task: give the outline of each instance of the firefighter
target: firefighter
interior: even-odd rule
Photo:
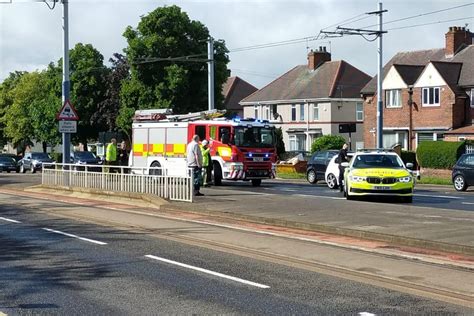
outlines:
[[[194,196],[202,196],[205,194],[200,193],[201,176],[203,159],[200,147],[198,143],[200,139],[198,135],[194,135],[191,142],[187,146],[187,157],[186,159],[188,168],[192,169],[194,180]]]
[[[110,165],[112,166],[117,164],[117,146],[116,144],[117,142],[115,138],[112,138],[111,141],[107,147],[106,152],[106,165]],[[114,172],[116,171],[115,168],[110,168],[109,170],[110,172]]]
[[[203,140],[201,146],[201,150],[203,158],[203,171],[202,169],[203,185],[205,187],[209,187],[212,177],[212,162],[210,152],[210,148],[209,143],[207,140]]]

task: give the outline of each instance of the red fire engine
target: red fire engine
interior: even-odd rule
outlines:
[[[133,147],[131,161],[132,167],[160,167],[166,169],[169,175],[182,175],[186,170],[186,147],[194,135],[199,135],[201,140],[207,139],[210,144],[213,169],[213,180],[215,185],[220,185],[223,180],[238,180],[251,181],[253,186],[260,186],[262,179],[274,178],[275,174],[276,152],[276,144],[275,129],[267,120],[245,119],[235,119],[215,118],[224,114],[218,111],[206,111],[181,115],[173,115],[167,110],[140,110],[135,113],[133,127]]]

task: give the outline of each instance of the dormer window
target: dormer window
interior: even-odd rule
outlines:
[[[431,87],[427,88],[422,88],[422,106],[440,106],[440,88],[438,87]]]
[[[385,102],[386,108],[397,108],[401,107],[401,90],[399,89],[396,89],[392,90],[385,90]]]

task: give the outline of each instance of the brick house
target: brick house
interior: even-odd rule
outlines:
[[[362,99],[360,95],[360,90],[371,78],[366,74],[343,60],[337,61],[331,61],[331,54],[327,52],[325,47],[320,47],[318,51],[311,51],[308,55],[308,65],[300,65],[293,68],[261,89],[239,102],[244,108],[244,117],[251,117],[271,120],[275,125],[282,127],[284,144],[287,151],[310,151],[312,142],[319,136],[339,134],[339,123],[355,123],[358,131],[352,135],[353,148],[363,146],[363,127],[364,119]],[[344,137],[348,138],[347,134],[343,134]]]
[[[383,147],[389,147],[397,143],[401,144],[404,149],[415,150],[418,144],[425,140],[443,140],[446,135],[446,140],[452,140],[451,131],[461,128],[471,130],[474,117],[474,48],[472,44],[473,34],[462,27],[450,27],[445,36],[446,43],[445,48],[397,53],[383,68],[383,79],[382,83],[383,97],[383,116],[384,120]],[[367,147],[376,147],[376,113],[377,109],[376,76],[361,90],[364,101],[364,141]]]
[[[243,109],[239,102],[246,97],[258,90],[258,89],[249,83],[237,76],[233,76],[228,78],[226,82],[223,86],[222,92],[224,99],[223,108],[227,110],[227,113],[237,115],[241,117],[243,116]]]

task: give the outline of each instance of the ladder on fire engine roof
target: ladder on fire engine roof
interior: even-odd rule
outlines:
[[[218,118],[223,116],[226,112],[225,110],[221,110],[213,109],[215,110],[205,111],[193,112],[186,114],[179,114],[173,115],[171,109],[155,109],[153,110],[136,110],[134,118],[134,122],[143,122],[147,121],[156,122],[187,122],[201,120],[210,120]]]

